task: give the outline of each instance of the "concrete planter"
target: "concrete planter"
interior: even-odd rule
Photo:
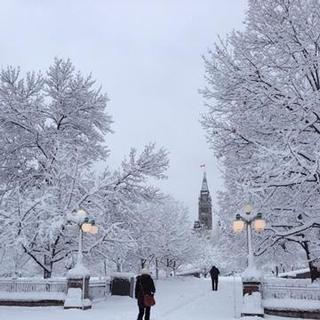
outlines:
[[[64,309],[71,309],[73,308],[85,310],[90,309],[92,308],[92,304],[90,299],[89,298],[89,284],[90,276],[88,275],[83,276],[85,277],[78,277],[72,278],[74,277],[68,277],[67,286],[67,296],[64,305]]]
[[[261,282],[256,280],[251,281],[245,280],[244,279],[242,283],[243,285],[243,303],[241,315],[243,317],[247,316],[251,316],[253,317],[255,316],[264,317],[264,310],[262,302],[261,293],[262,295],[262,289]]]

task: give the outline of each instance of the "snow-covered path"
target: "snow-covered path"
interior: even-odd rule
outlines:
[[[177,319],[192,320],[201,318],[201,320],[228,319],[233,319],[239,308],[235,309],[235,302],[240,302],[241,292],[241,286],[238,279],[228,278],[222,278],[219,284],[219,291],[211,291],[211,283],[210,279],[182,278],[173,280],[163,281],[159,285],[159,289],[166,293],[165,295],[159,294],[157,308],[153,308],[154,320],[173,320]],[[235,299],[234,292],[238,299]]]
[[[156,297],[157,305],[151,309],[151,320],[232,320],[240,315],[241,291],[241,287],[239,279],[227,278],[222,278],[219,285],[219,291],[213,292],[211,289],[211,283],[209,279],[188,278],[174,278],[157,281],[156,286],[157,290]],[[65,310],[61,307],[30,308],[20,307],[0,307],[0,320],[109,320],[135,320],[137,316],[137,306],[135,300],[127,297],[111,296],[106,301],[96,302],[91,310],[84,311],[78,310]],[[277,319],[272,317],[267,317],[267,319]]]

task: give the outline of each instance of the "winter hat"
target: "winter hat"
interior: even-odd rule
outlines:
[[[148,269],[149,268],[144,267],[146,268],[144,268],[141,270],[141,274],[145,274],[150,275],[150,273]]]

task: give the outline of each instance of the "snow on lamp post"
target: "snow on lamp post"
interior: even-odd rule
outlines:
[[[263,318],[264,312],[263,307],[261,301],[261,276],[260,272],[256,268],[254,261],[254,257],[252,245],[252,228],[257,232],[261,232],[265,229],[266,221],[262,217],[262,213],[253,213],[253,209],[250,205],[246,205],[244,209],[244,214],[237,214],[233,223],[233,231],[236,233],[241,233],[246,227],[247,237],[247,266],[246,270],[242,274],[243,292],[244,300],[241,315],[244,316],[262,316]]]
[[[87,309],[91,308],[92,304],[89,298],[89,283],[90,275],[88,269],[83,266],[83,232],[87,233],[96,234],[98,229],[93,218],[89,217],[88,213],[84,209],[80,209],[72,216],[72,221],[77,223],[79,227],[79,243],[77,261],[76,265],[68,271],[67,277],[68,281],[67,285],[68,287],[68,291],[66,299],[64,304],[64,308],[67,309],[72,308]]]

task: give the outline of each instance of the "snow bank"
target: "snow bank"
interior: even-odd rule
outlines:
[[[320,305],[319,301],[312,300],[292,299],[270,299],[272,298],[263,300],[263,304],[264,308],[269,309],[276,310],[297,311],[320,311]]]
[[[274,285],[283,286],[296,287],[300,287],[319,286],[319,284],[313,284],[311,283],[311,279],[295,279],[285,278],[269,277],[265,277],[264,280],[265,283]]]
[[[65,293],[59,292],[0,292],[0,300],[13,301],[30,301],[51,300],[56,300],[63,301],[67,298],[66,297]]]

